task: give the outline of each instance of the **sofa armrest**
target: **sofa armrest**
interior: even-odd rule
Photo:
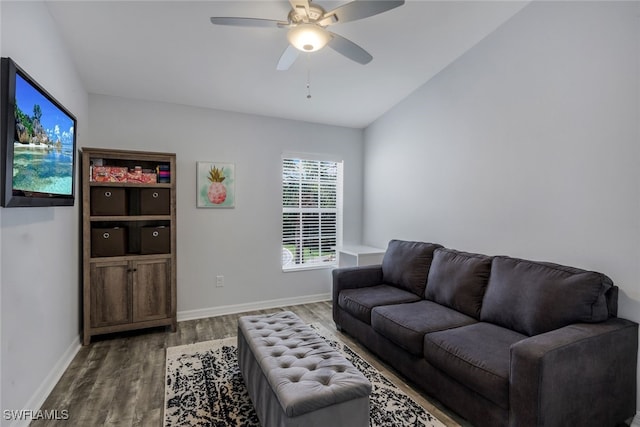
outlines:
[[[332,285],[332,293],[333,315],[335,321],[336,313],[338,309],[338,297],[341,290],[348,289],[359,288],[380,285],[383,277],[381,265],[370,265],[368,266],[351,267],[337,268],[332,271],[333,284]]]
[[[568,425],[595,426],[613,425],[634,415],[636,403],[636,381],[638,342],[638,324],[624,319],[612,318],[604,322],[592,324],[583,323],[575,324],[522,340],[511,347],[509,426],[564,426]]]

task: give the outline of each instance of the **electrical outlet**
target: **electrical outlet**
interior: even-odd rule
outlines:
[[[224,276],[222,275],[217,275],[216,278],[216,287],[224,287]]]

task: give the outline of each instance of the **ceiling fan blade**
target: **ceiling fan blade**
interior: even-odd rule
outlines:
[[[349,40],[335,33],[329,32],[332,38],[327,45],[337,52],[354,61],[364,65],[370,62],[374,58],[361,47]]]
[[[252,18],[232,17],[211,17],[210,19],[212,24],[219,25],[241,26],[248,27],[280,27],[284,25],[288,25],[288,23],[283,21],[274,20],[268,19]]]
[[[372,16],[391,10],[404,4],[405,0],[393,1],[372,0],[370,1],[353,1],[330,11],[323,16],[328,17],[334,14],[339,23],[354,21]]]
[[[299,55],[299,50],[290,44],[285,50],[281,56],[278,62],[277,66],[277,70],[284,71],[288,70],[291,66],[296,60]]]

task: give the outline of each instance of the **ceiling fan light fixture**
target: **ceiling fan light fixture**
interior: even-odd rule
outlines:
[[[299,24],[289,30],[287,36],[290,43],[299,50],[305,52],[313,52],[321,49],[327,45],[331,38],[330,33],[320,26],[316,24],[308,23],[302,23],[304,24]]]

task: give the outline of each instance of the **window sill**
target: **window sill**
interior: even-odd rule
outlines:
[[[327,263],[329,264],[311,265],[305,265],[297,267],[292,267],[282,268],[282,272],[285,273],[298,272],[303,271],[314,270],[329,269],[333,269],[338,267],[337,263]]]

